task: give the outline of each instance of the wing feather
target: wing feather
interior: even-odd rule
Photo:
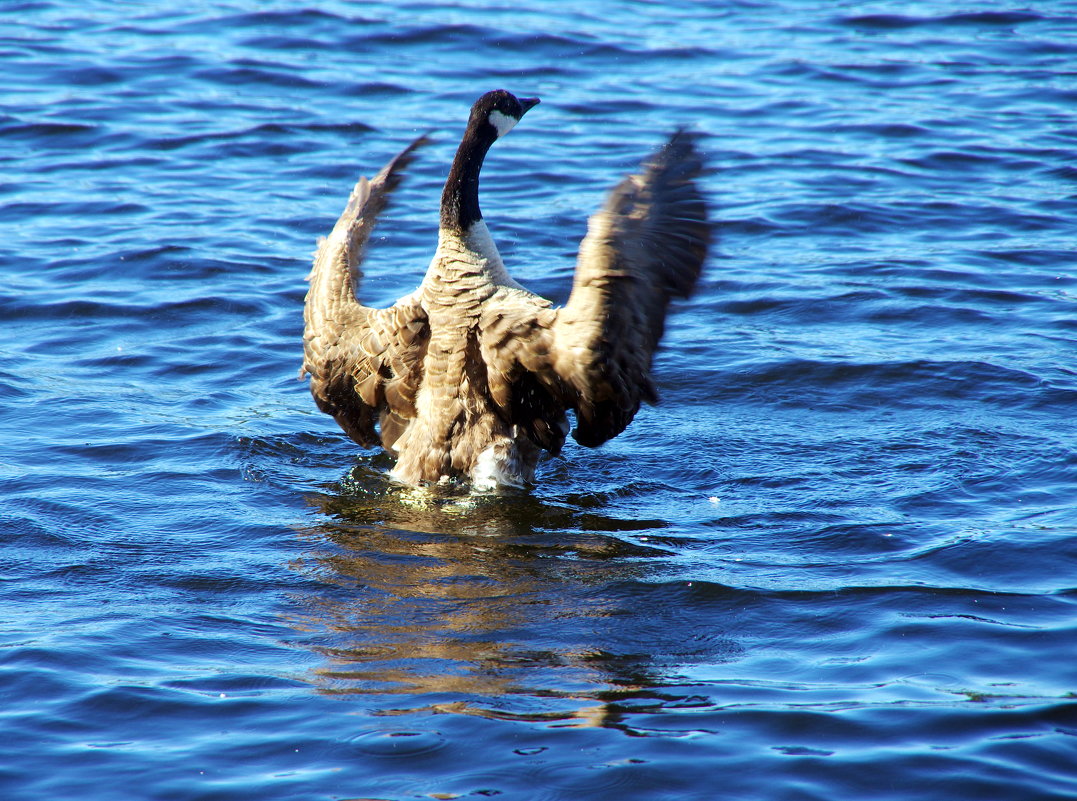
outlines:
[[[662,334],[670,298],[690,295],[699,276],[712,234],[706,207],[695,181],[703,168],[692,135],[678,131],[643,167],[641,174],[629,176],[610,192],[604,207],[589,220],[589,230],[580,247],[572,292],[565,307],[552,310],[547,301],[525,291],[504,289],[489,302],[480,322],[482,360],[486,364],[489,395],[505,419],[518,427],[534,444],[557,454],[568,432],[565,409],[575,409],[577,421],[574,437],[585,446],[597,446],[621,432],[634,417],[642,401],[654,403],[658,397],[650,376],[651,360]]]
[[[634,416],[643,400],[653,404],[658,396],[650,376],[651,359],[663,333],[670,298],[689,296],[699,277],[712,235],[706,205],[695,181],[704,167],[692,134],[679,130],[643,167],[641,174],[626,177],[609,195],[603,208],[589,219],[588,232],[580,246],[572,292],[552,328],[553,369],[566,386],[577,413],[576,439],[582,444],[594,447],[621,433]]]
[[[304,359],[299,377],[311,376],[310,389],[319,408],[334,417],[347,435],[366,448],[380,441],[374,424],[381,423],[381,443],[389,449],[414,415],[414,404],[429,328],[425,312],[417,302],[406,299],[385,310],[363,306],[357,299],[361,262],[370,234],[418,147],[426,143],[426,135],[413,141],[372,179],[359,178],[346,207],[329,236],[320,241],[308,280],[310,284],[305,302]]]

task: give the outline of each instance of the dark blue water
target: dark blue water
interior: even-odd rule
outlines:
[[[1075,799],[1077,790],[1077,12],[1070,2],[1032,4],[797,2],[329,2],[67,3],[46,0],[0,4],[0,797],[7,799],[845,799]],[[714,172],[705,183],[722,228],[698,294],[674,314],[656,370],[663,401],[600,451],[570,446],[530,494],[432,499],[389,484],[386,457],[356,450],[298,382],[304,279],[316,238],[329,230],[358,174],[372,172],[421,130],[436,132],[373,244],[364,298],[384,304],[414,287],[433,250],[440,184],[472,99],[499,85],[544,100],[487,159],[483,209],[513,273],[530,288],[564,299],[576,245],[605,191],[678,124],[701,131]]]

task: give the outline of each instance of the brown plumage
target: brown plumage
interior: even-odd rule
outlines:
[[[388,309],[373,309],[358,302],[359,264],[375,221],[425,136],[415,140],[372,180],[360,179],[332,233],[319,243],[306,300],[303,374],[311,374],[311,391],[320,409],[333,416],[348,435],[366,448],[379,444],[398,458],[392,475],[408,484],[458,477],[470,479],[476,488],[530,483],[541,450],[558,454],[568,433],[567,410],[576,413],[575,439],[583,445],[596,447],[624,430],[643,402],[658,400],[650,374],[652,356],[660,340],[670,299],[691,294],[706,256],[711,230],[696,179],[703,167],[692,135],[678,131],[643,167],[612,190],[602,210],[592,216],[580,247],[571,295],[562,309],[521,287],[508,276],[478,209],[478,175],[488,148],[538,102],[499,90],[485,94],[475,104],[443,193],[438,248],[420,288]]]

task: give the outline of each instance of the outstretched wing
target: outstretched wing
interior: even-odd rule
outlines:
[[[480,344],[488,394],[505,419],[520,428],[536,445],[556,454],[567,435],[566,408],[575,409],[577,421],[574,437],[583,445],[595,447],[622,432],[644,401],[653,403],[658,397],[650,376],[651,361],[663,331],[669,299],[689,295],[699,276],[712,234],[706,207],[695,181],[703,167],[692,135],[680,131],[644,165],[641,174],[627,177],[611,192],[603,209],[593,216],[579,251],[572,293],[563,309],[551,309],[549,302],[522,289],[504,287],[486,303],[480,323]]]
[[[426,314],[416,302],[401,301],[387,310],[363,306],[357,299],[361,259],[379,213],[383,210],[417,148],[426,143],[428,137],[422,135],[387,164],[371,181],[361,177],[352,192],[348,204],[329,236],[319,241],[305,302],[304,359],[300,377],[311,374],[311,392],[319,408],[334,417],[348,435],[366,448],[380,441],[374,423],[381,423],[381,442],[390,449],[414,412],[414,398],[418,387],[420,366],[428,337]]]
[[[641,401],[655,403],[658,397],[650,376],[651,361],[664,329],[666,313],[671,297],[688,297],[700,274],[712,234],[705,202],[695,182],[704,167],[692,134],[679,130],[643,167],[641,174],[626,177],[609,195],[603,209],[589,219],[588,232],[580,246],[571,295],[552,326],[552,369],[567,387],[578,418],[574,437],[583,445],[595,447],[622,432],[639,409]]]

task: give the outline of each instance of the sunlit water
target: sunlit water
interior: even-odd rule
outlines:
[[[0,466],[3,561],[0,588],[0,797],[7,799],[827,799],[1060,799],[1077,797],[1077,25],[1067,2],[976,9],[973,3],[593,3],[221,3],[6,2],[0,8]],[[608,446],[544,463],[536,490],[499,496],[425,495],[389,484],[387,457],[356,450],[298,383],[304,279],[316,238],[329,230],[359,173],[372,173],[419,131],[435,132],[373,244],[363,298],[384,304],[414,287],[433,249],[439,186],[472,99],[498,85],[544,100],[487,159],[483,209],[511,269],[524,284],[560,300],[567,294],[576,244],[607,189],[680,124],[704,133],[720,239],[696,297],[677,306],[656,371],[663,400]]]

